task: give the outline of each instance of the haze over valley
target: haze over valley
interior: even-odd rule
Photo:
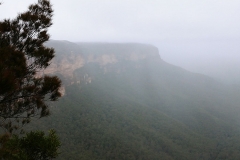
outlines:
[[[41,130],[45,132],[51,129],[55,130],[61,142],[60,154],[56,159],[91,160],[160,160],[239,160],[240,154],[240,47],[240,24],[239,20],[240,10],[240,1],[208,0],[195,1],[189,0],[158,1],[116,0],[73,0],[69,2],[61,0],[51,0],[54,9],[53,26],[48,30],[51,38],[48,42],[38,38],[40,46],[30,44],[21,53],[24,67],[31,59],[31,53],[26,61],[26,52],[34,51],[40,62],[46,60],[45,66],[38,70],[30,72],[33,79],[26,82],[24,77],[21,85],[33,85],[26,89],[42,93],[40,89],[44,86],[52,92],[61,97],[57,102],[51,102],[44,99],[50,108],[51,115],[46,118],[32,119],[31,123],[24,128],[27,131]],[[21,4],[16,0],[6,0],[0,7],[0,18],[11,18],[31,4],[34,0],[24,0]],[[52,55],[52,50],[48,50],[49,57],[40,56],[36,48],[48,47],[55,49],[55,57],[47,65]],[[27,109],[24,105],[29,103],[21,98],[25,90],[19,89],[18,98],[15,105]],[[47,81],[50,76],[59,76],[54,79],[58,90],[61,82],[60,93],[51,88],[51,78]],[[10,32],[2,36],[10,47],[15,47],[8,38]],[[5,61],[1,61],[5,72],[0,72],[8,76],[8,65]],[[10,110],[4,108],[7,113],[13,114],[17,113],[9,102]],[[26,115],[35,114],[34,110],[29,110],[20,114]],[[8,48],[0,51],[8,57]],[[17,70],[19,65],[12,63],[12,68]],[[30,122],[31,117],[28,121],[24,119],[22,125]],[[34,89],[34,83],[39,84],[39,88]],[[4,102],[5,91],[0,100]],[[28,43],[22,38],[19,43]],[[30,32],[30,39],[35,37]],[[12,36],[13,42],[17,37]],[[4,79],[4,84],[9,81]],[[26,23],[23,19],[20,23]],[[45,35],[45,40],[49,36]],[[41,77],[46,76],[46,80]]]
[[[240,93],[238,88],[233,88],[210,77],[192,72],[170,64],[161,59],[157,47],[148,44],[130,43],[75,43],[67,41],[60,41],[52,40],[45,45],[55,48],[56,56],[44,73],[58,75],[63,81],[62,90],[63,96],[57,104],[53,104],[52,117],[36,122],[44,130],[55,128],[58,132],[62,141],[62,153],[59,159],[64,159],[68,158],[75,159],[160,159],[203,159],[238,159],[239,154],[240,123],[239,125],[240,102],[238,97]]]
[[[240,9],[239,10],[240,2],[236,0],[228,1],[218,1],[210,0],[195,1],[187,0],[179,1],[175,0],[171,1],[148,1],[144,0],[140,2],[136,0],[126,1],[117,0],[117,1],[104,0],[100,2],[92,0],[87,1],[83,0],[74,0],[70,3],[60,0],[52,0],[53,7],[54,11],[53,24],[49,31],[52,39],[59,40],[67,40],[73,42],[104,42],[115,43],[120,42],[125,44],[126,42],[152,44],[158,48],[161,58],[167,62],[191,71],[208,75],[213,77],[221,81],[233,84],[239,84],[240,80],[239,75],[240,67],[239,58],[240,48],[239,44],[240,40],[240,25],[239,21]],[[12,18],[18,13],[25,10],[29,4],[38,0],[25,0],[19,4],[17,0],[3,1],[4,5],[0,6],[0,18]]]

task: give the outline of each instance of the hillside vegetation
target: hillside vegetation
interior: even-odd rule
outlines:
[[[161,159],[168,160],[187,160],[196,159],[200,160],[213,159],[239,159],[240,155],[240,148],[239,101],[237,97],[238,91],[233,92],[229,87],[216,81],[206,76],[189,72],[185,70],[162,61],[160,58],[144,58],[136,60],[122,59],[112,63],[102,64],[98,62],[85,62],[83,66],[73,70],[72,77],[69,77],[60,72],[58,73],[62,78],[64,82],[65,94],[58,103],[52,106],[52,116],[37,122],[39,127],[45,129],[55,128],[61,138],[62,144],[60,159],[119,160],[157,160]],[[70,50],[66,44],[66,51]],[[83,51],[79,51],[79,54],[84,54]],[[96,49],[93,54],[98,54]],[[104,54],[110,54],[105,51]]]

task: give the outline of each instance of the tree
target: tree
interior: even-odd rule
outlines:
[[[14,134],[11,138],[7,135],[2,135],[4,136],[0,137],[1,143],[3,147],[0,148],[0,157],[1,157],[5,159],[24,160],[49,160],[57,157],[59,153],[58,154],[58,150],[60,146],[60,142],[54,130],[49,130],[49,135],[45,135],[44,131],[39,131],[27,133],[26,136],[20,137]]]
[[[32,117],[36,117],[41,118],[49,115],[49,101],[56,101],[61,95],[59,91],[61,84],[61,82],[57,76],[49,76],[41,74],[44,69],[49,66],[51,60],[54,56],[54,49],[45,47],[43,43],[49,40],[49,36],[47,32],[48,28],[52,25],[52,18],[53,12],[49,0],[38,0],[38,4],[30,5],[28,11],[20,14],[14,20],[6,19],[0,22],[0,97],[0,126],[6,131],[10,133],[17,130],[27,123],[29,123]]]
[[[45,68],[49,66],[51,60],[54,56],[54,50],[51,48],[46,48],[43,44],[50,38],[46,31],[51,25],[53,11],[50,2],[47,0],[38,0],[38,3],[30,6],[28,11],[19,15],[13,20],[6,19],[0,22],[0,104],[0,127],[6,131],[5,134],[0,135],[0,159],[24,159],[28,160],[37,159],[51,159],[57,157],[60,144],[59,138],[52,129],[47,137],[43,131],[38,131],[27,133],[26,136],[21,136],[11,133],[22,127],[24,124],[29,123],[32,117],[36,117],[40,118],[49,115],[49,101],[56,101],[61,96],[59,89],[61,85],[61,81],[55,76],[42,75],[41,73]]]

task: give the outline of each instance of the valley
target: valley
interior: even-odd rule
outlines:
[[[51,107],[52,116],[33,122],[33,126],[40,126],[34,129],[48,130],[54,128],[60,137],[62,144],[61,153],[58,159],[73,159],[110,160],[114,159],[145,160],[155,160],[162,159],[167,160],[196,159],[200,160],[213,159],[238,159],[240,155],[240,119],[239,115],[240,111],[239,91],[230,87],[207,76],[191,72],[165,62],[161,58],[156,47],[147,44],[75,43],[64,41],[51,41],[45,45],[54,47],[56,56],[48,69],[43,74],[56,74],[62,79],[64,93],[61,99]]]

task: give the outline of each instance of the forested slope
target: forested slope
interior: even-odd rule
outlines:
[[[228,87],[205,76],[188,72],[180,68],[170,65],[159,59],[147,59],[138,61],[122,61],[118,63],[102,66],[97,63],[89,63],[74,71],[74,78],[81,83],[74,83],[66,85],[66,95],[56,104],[52,108],[52,116],[39,122],[39,125],[46,129],[51,128],[55,128],[60,136],[62,141],[62,153],[59,159],[110,159],[140,159],[144,160],[153,159],[205,159],[238,159],[240,156],[240,136],[238,100],[232,97]]]

